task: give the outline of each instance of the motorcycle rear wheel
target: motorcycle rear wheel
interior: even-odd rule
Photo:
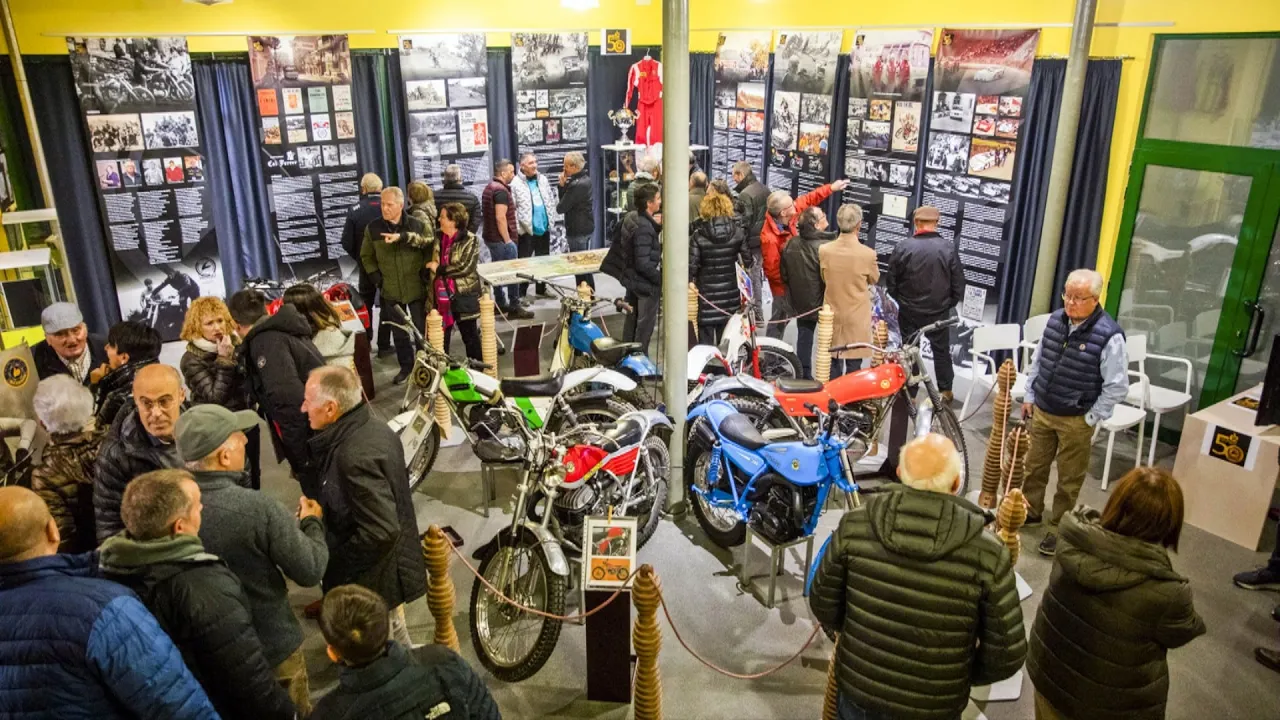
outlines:
[[[652,482],[652,500],[637,508],[638,525],[637,550],[643,547],[652,537],[656,531],[662,513],[665,507],[670,484],[670,463],[669,452],[665,442],[654,436],[650,436],[646,440],[642,450],[646,455],[650,476],[646,480],[646,485]],[[646,494],[650,492],[650,487],[645,487]],[[643,474],[645,470],[638,469]]]
[[[781,378],[804,378],[801,361],[795,352],[771,346],[759,346],[760,379],[771,381]],[[744,347],[739,355],[741,371],[748,374],[754,374],[754,368],[751,361],[749,347]]]
[[[569,404],[580,423],[591,423],[604,424],[614,422],[624,414],[637,410],[631,404],[615,398],[610,398],[583,400],[576,400],[571,396],[567,398]],[[566,419],[562,413],[556,412],[547,424],[547,430],[558,435],[565,426]]]
[[[562,622],[524,612],[502,601],[477,580],[472,587],[469,622],[473,647],[481,663],[498,678],[506,682],[516,682],[529,678],[540,670],[551,656],[561,631]],[[556,615],[564,615],[568,579],[554,573],[542,547],[530,533],[523,533],[514,542],[504,529],[498,548],[479,565],[478,572],[508,597],[528,607]]]

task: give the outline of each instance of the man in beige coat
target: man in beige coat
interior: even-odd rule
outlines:
[[[832,347],[858,342],[871,343],[872,304],[870,288],[878,282],[880,274],[875,250],[860,243],[859,238],[863,216],[861,208],[855,204],[845,204],[837,210],[836,219],[840,234],[836,239],[819,247],[820,269],[826,286],[825,302],[834,312]],[[831,379],[861,368],[863,358],[870,356],[870,350],[858,349],[834,354],[830,374]]]

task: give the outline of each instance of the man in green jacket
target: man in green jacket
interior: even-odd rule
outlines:
[[[425,333],[425,312],[429,275],[433,269],[435,239],[420,220],[404,212],[404,193],[397,187],[388,187],[381,192],[381,217],[367,226],[360,252],[360,263],[381,292],[381,310],[384,317],[396,322],[403,322],[398,315],[388,309],[395,305],[408,306],[410,320],[419,331]],[[405,382],[413,368],[415,350],[407,333],[397,328],[392,330],[400,371],[393,380],[396,386]]]
[[[838,632],[839,717],[843,720],[890,717],[896,720],[955,720],[967,706],[971,685],[986,685],[1010,677],[1022,667],[1028,649],[1009,550],[992,534],[984,531],[984,517],[976,506],[952,494],[959,489],[961,458],[949,439],[932,433],[903,446],[897,472],[905,488],[870,496],[866,504],[844,515],[819,565],[810,595],[811,611],[826,628]]]

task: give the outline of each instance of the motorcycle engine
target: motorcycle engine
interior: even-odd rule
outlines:
[[[555,519],[559,524],[563,535],[575,549],[581,541],[583,533],[582,528],[587,515],[604,515],[607,511],[605,493],[602,492],[596,482],[592,479],[579,487],[559,495],[555,500],[553,510]]]
[[[804,521],[813,511],[817,496],[817,488],[796,488],[780,476],[770,473],[760,479],[761,486],[765,488],[759,498],[755,500],[748,520],[753,529],[774,544],[780,544],[799,538],[803,533]]]
[[[477,440],[474,450],[481,462],[500,463],[516,462],[528,456],[528,448],[522,436],[517,432],[504,426],[500,412],[496,409],[491,408],[479,413],[473,413],[471,429]]]

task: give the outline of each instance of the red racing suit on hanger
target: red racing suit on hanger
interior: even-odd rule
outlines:
[[[662,66],[659,61],[646,56],[629,69],[625,107],[630,107],[634,91],[637,97],[637,117],[635,127],[635,142],[640,145],[654,145],[663,142]]]

